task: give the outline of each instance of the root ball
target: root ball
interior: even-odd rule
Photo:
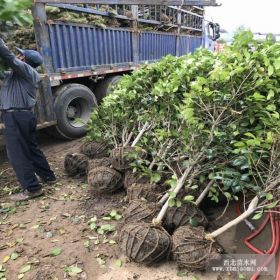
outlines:
[[[93,188],[94,192],[101,194],[109,194],[114,192],[121,188],[122,178],[121,174],[112,168],[102,166],[91,170],[88,175],[88,184]]]
[[[151,222],[156,213],[157,209],[156,204],[151,203],[138,199],[139,200],[134,200],[130,202],[127,208],[124,212],[123,214],[124,218],[124,223],[126,224],[130,223],[147,222]]]
[[[85,142],[80,148],[81,153],[85,154],[87,156],[92,159],[97,159],[102,158],[108,156],[108,148],[107,144],[103,143],[95,142]]]
[[[169,234],[161,227],[156,227],[150,224],[142,223],[135,223],[124,226],[121,232],[120,242],[122,251],[132,260],[138,263],[151,264],[166,258],[169,253],[171,245],[171,238]]]
[[[93,159],[89,161],[87,172],[88,173],[92,170],[98,167],[104,166],[105,167],[111,167],[112,165],[113,159],[108,157],[104,157],[104,158],[97,159]]]
[[[129,201],[133,201],[132,200],[144,198],[146,200],[150,202],[156,202],[158,199],[159,193],[159,189],[158,191],[157,186],[146,183],[148,184],[132,184],[127,190],[127,196]]]
[[[181,226],[187,225],[191,222],[196,226],[201,226],[206,227],[208,223],[208,221],[205,215],[195,204],[189,202],[181,204],[181,207],[174,206],[168,208],[164,221],[163,220],[163,225],[167,231],[172,233],[176,229]]]
[[[128,170],[125,172],[124,181],[124,188],[127,189],[133,184],[136,183],[144,184],[149,182],[149,179],[146,177],[141,177],[141,176],[137,174],[132,172],[132,170]]]
[[[213,260],[218,260],[220,257],[220,253],[222,253],[222,247],[218,243],[211,241],[205,239],[205,235],[204,228],[200,227],[195,228],[189,225],[178,228],[174,233],[172,237],[173,242],[172,253],[173,259],[177,262],[179,266],[186,269],[190,271],[198,270],[203,271],[209,264]]]
[[[87,166],[88,168],[88,159],[85,155],[78,153],[75,153],[71,154],[67,154],[65,157],[64,163],[64,167],[66,172],[69,176],[82,176],[86,174]]]

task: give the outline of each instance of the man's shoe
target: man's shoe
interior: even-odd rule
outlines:
[[[48,179],[50,178],[42,179],[41,177],[41,180],[42,184],[53,185],[57,183],[57,179],[55,178]]]
[[[24,191],[18,194],[12,195],[10,197],[12,201],[25,201],[30,199],[34,199],[35,198],[43,195],[44,193],[42,189],[39,190],[34,192],[27,191],[29,190],[24,190]]]

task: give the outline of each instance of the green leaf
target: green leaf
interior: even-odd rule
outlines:
[[[179,207],[177,208],[181,207],[182,203],[180,200],[176,200],[176,207]]]
[[[173,198],[169,198],[168,202],[168,206],[171,207],[175,206],[175,199]]]
[[[30,271],[31,267],[31,265],[24,265],[26,266],[22,266],[19,272],[19,274],[23,274],[29,271]]]
[[[184,197],[183,200],[186,201],[193,201],[194,200],[194,196],[190,195],[188,195]]]
[[[239,272],[238,276],[240,280],[246,280],[246,276],[244,274],[240,273]]]
[[[223,193],[227,199],[231,199],[232,197],[230,193],[229,192],[225,192]]]
[[[98,234],[102,235],[106,232],[100,228],[98,228],[97,231]]]
[[[99,265],[102,266],[106,264],[106,261],[100,257],[97,257],[96,260]]]
[[[115,263],[115,265],[117,268],[121,268],[122,266],[122,260],[118,259],[117,259]]]
[[[114,217],[118,214],[116,210],[112,210],[110,214],[111,217]]]
[[[253,98],[258,101],[265,100],[266,99],[265,96],[257,92],[256,91],[253,95]]]
[[[273,198],[273,194],[269,193],[266,194],[266,199],[268,200],[272,200]]]
[[[95,230],[97,227],[96,223],[94,222],[90,224],[90,228],[91,230]]]
[[[83,270],[80,268],[76,266],[72,265],[72,266],[67,267],[64,269],[66,273],[67,272],[70,276],[76,276],[76,275],[81,273]]]
[[[198,222],[196,218],[190,218],[189,222],[192,226],[197,227],[198,226]]]
[[[11,255],[11,260],[15,260],[20,256],[17,252],[13,252]]]
[[[90,246],[90,241],[88,240],[87,239],[84,243],[84,247],[87,248],[91,247]]]
[[[261,212],[260,212],[256,214],[251,218],[254,220],[258,220],[262,217],[263,213]]]
[[[244,135],[250,137],[254,139],[256,138],[255,135],[251,134],[253,133],[248,132],[246,133],[244,133]]]
[[[274,66],[276,70],[279,70],[280,68],[280,58],[277,58],[274,63]]]
[[[275,201],[274,202],[270,204],[265,207],[267,209],[272,209],[276,207],[278,205],[279,201],[279,200]]]
[[[275,95],[273,90],[269,90],[267,97],[267,100],[271,100],[274,96]]]
[[[268,68],[268,74],[269,76],[273,75],[274,71],[274,67],[270,65]]]
[[[179,277],[183,277],[188,276],[188,272],[186,271],[177,271],[177,276]]]
[[[103,219],[101,220],[108,221],[112,220],[112,218],[108,216],[106,216],[101,218]]]
[[[158,173],[153,173],[151,179],[152,183],[158,183],[161,179],[161,175]]]
[[[112,232],[116,230],[114,229],[116,229],[114,225],[106,224],[105,225],[101,225],[100,229],[101,227],[101,231],[102,230],[106,232]]]
[[[266,108],[268,111],[275,111],[276,110],[276,106],[273,104],[268,105]]]
[[[57,256],[61,254],[62,250],[61,248],[57,247],[53,249],[52,248],[51,255],[53,256]]]
[[[118,221],[121,219],[122,219],[122,215],[118,214],[115,216],[115,220]]]

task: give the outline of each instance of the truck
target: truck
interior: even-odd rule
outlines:
[[[60,138],[73,139],[83,136],[86,132],[86,124],[90,118],[91,113],[123,75],[133,71],[144,63],[152,63],[169,54],[179,56],[192,52],[201,46],[213,49],[213,43],[219,36],[219,24],[204,21],[204,5],[217,5],[215,0],[193,1],[176,1],[106,1],[72,0],[68,1],[46,0],[35,0],[32,9],[37,50],[41,53],[44,62],[37,97],[37,103],[35,110],[38,121],[38,129],[46,129],[47,133]],[[101,27],[86,23],[63,21],[48,18],[46,7],[53,7],[85,15],[89,14],[113,19],[126,24],[125,26],[113,27]],[[0,137],[4,127],[0,122]],[[142,30],[141,26],[150,27]],[[195,5],[189,7],[190,3]]]

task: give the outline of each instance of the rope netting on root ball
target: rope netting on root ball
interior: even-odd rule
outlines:
[[[147,222],[147,223],[151,222],[156,213],[157,213],[158,207],[155,203],[148,202],[144,200],[138,199],[136,200],[130,201],[126,210],[125,210],[123,214],[124,218],[124,222],[125,224],[132,223],[143,222]]]
[[[189,271],[204,270],[208,266],[211,261],[220,259],[223,249],[218,243],[204,239],[205,233],[203,227],[193,227],[189,225],[180,227],[175,231],[172,237],[173,242],[172,249],[172,255],[173,259],[177,262],[179,266],[188,269]]]
[[[107,167],[112,167],[112,165],[113,159],[108,157],[103,157],[105,158],[95,159],[89,160],[89,162],[87,170],[87,174],[92,170],[98,167],[102,167],[100,166]]]
[[[123,252],[132,260],[138,263],[143,263],[149,265],[166,258],[170,251],[171,247],[171,238],[169,234],[162,228],[155,227],[151,224],[139,223],[133,223],[123,227],[120,234],[120,246]]]
[[[103,158],[109,156],[109,149],[108,145],[104,143],[94,142],[84,142],[80,148],[80,152],[92,159],[96,159]]]
[[[86,173],[88,166],[88,157],[83,154],[78,153],[74,153],[72,154],[68,154],[65,156],[64,165],[65,170],[68,175],[73,177],[76,176],[84,176]]]
[[[131,170],[126,170],[124,176],[124,188],[127,189],[133,184],[145,184],[149,182],[149,178],[146,176],[142,176],[141,174],[137,173],[133,173],[133,171]]]
[[[161,196],[160,187],[156,185],[147,183],[146,184],[142,184],[136,183],[138,184],[132,184],[127,190],[127,197],[128,201],[132,201],[132,200],[144,198],[146,200],[150,202],[156,202],[159,198]]]
[[[174,206],[167,209],[166,215],[163,221],[163,227],[170,233],[171,233],[179,227],[182,226],[191,224],[194,226],[201,226],[205,227],[208,225],[208,221],[204,213],[194,204],[190,202],[182,203],[181,207]]]
[[[103,194],[110,194],[115,192],[119,190],[122,186],[122,175],[117,171],[111,168],[102,166],[96,168],[89,171],[88,176],[88,183],[94,193]]]

